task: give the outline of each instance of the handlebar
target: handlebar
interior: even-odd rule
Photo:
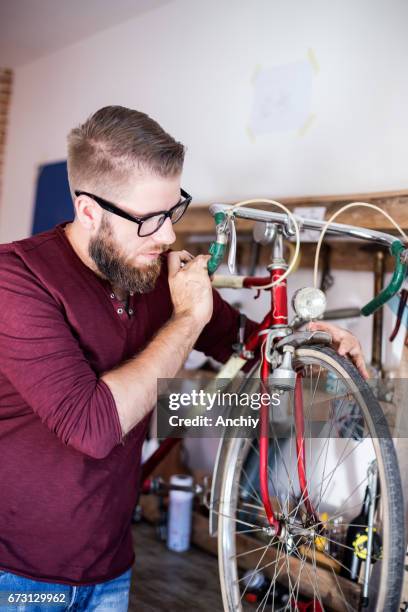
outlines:
[[[333,223],[327,228],[327,233],[352,237],[376,243],[389,248],[391,254],[394,258],[395,266],[391,281],[382,291],[361,309],[361,314],[368,317],[381,307],[399,291],[407,274],[408,252],[403,243],[390,234],[360,227],[337,223]],[[208,263],[208,272],[213,275],[223,261],[228,240],[228,234],[229,214],[234,217],[266,222],[270,222],[280,225],[285,235],[289,237],[294,235],[293,227],[287,214],[265,211],[260,209],[248,208],[243,207],[232,210],[230,206],[223,204],[213,204],[210,208],[210,213],[214,215],[216,226],[216,240],[211,243],[209,251],[211,258]],[[296,216],[296,221],[301,229],[320,230],[324,227],[325,221],[303,218]]]
[[[216,271],[223,260],[228,240],[227,229],[227,218],[225,213],[221,212],[215,212],[214,217],[216,228],[216,241],[211,243],[209,250],[211,257],[207,264],[208,270],[211,275]]]
[[[405,248],[403,244],[399,240],[395,240],[391,246],[390,250],[395,262],[395,266],[392,278],[389,284],[376,296],[361,309],[361,314],[364,316],[368,316],[372,314],[381,307],[395,295],[400,289],[407,274],[407,266],[401,259],[401,255]]]

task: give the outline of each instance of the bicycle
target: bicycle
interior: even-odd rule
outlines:
[[[367,316],[398,292],[407,272],[407,249],[392,235],[341,224],[296,218],[284,207],[285,214],[244,207],[250,201],[231,207],[217,203],[209,209],[215,218],[217,239],[210,247],[209,273],[214,274],[223,258],[227,244],[231,241],[229,268],[234,271],[236,242],[235,219],[240,218],[255,220],[254,238],[272,248],[272,257],[266,277],[213,276],[216,287],[240,287],[271,291],[271,309],[246,342],[241,341],[234,354],[217,375],[218,380],[229,381],[243,393],[280,391],[284,413],[277,414],[262,401],[260,409],[261,434],[247,437],[224,435],[220,442],[212,483],[209,511],[210,533],[218,536],[218,558],[223,605],[226,612],[238,612],[247,608],[247,597],[257,575],[261,574],[269,580],[255,609],[288,610],[312,609],[317,610],[369,610],[393,612],[399,607],[405,553],[404,514],[398,462],[389,429],[381,407],[369,387],[349,360],[339,355],[330,347],[331,336],[323,332],[297,331],[298,324],[321,316],[325,307],[324,295],[317,287],[317,267],[320,245],[326,232],[377,242],[390,248],[395,261],[395,270],[390,285],[361,310]],[[299,222],[305,229],[322,230],[315,262],[315,287],[299,289],[292,298],[296,317],[289,323],[286,281],[299,251]],[[143,472],[143,479],[177,440],[168,439],[148,462]],[[296,237],[295,254],[289,267],[283,257],[283,240]],[[242,375],[242,370],[249,360],[254,363],[250,372]],[[340,534],[333,529],[340,516],[342,521]]]
[[[289,406],[286,430],[277,435],[272,412],[261,407],[261,435],[258,448],[253,440],[242,438],[224,439],[220,446],[214,476],[210,509],[212,534],[218,530],[220,577],[225,611],[240,610],[250,580],[239,577],[238,565],[270,574],[270,586],[257,608],[263,610],[269,603],[275,610],[275,595],[279,582],[289,588],[290,598],[285,609],[295,609],[302,589],[321,609],[354,610],[364,607],[370,610],[398,610],[405,545],[401,483],[396,455],[382,410],[367,384],[352,364],[329,347],[330,339],[326,334],[313,332],[293,332],[287,317],[286,277],[290,271],[283,260],[282,235],[300,237],[292,216],[245,208],[213,205],[210,210],[215,217],[218,241],[212,245],[213,267],[217,267],[230,232],[233,247],[229,262],[233,271],[235,217],[247,218],[267,224],[257,228],[258,240],[275,245],[268,278],[220,278],[216,285],[271,288],[271,309],[258,329],[242,347],[240,360],[258,351],[261,360],[244,380],[241,390],[252,384],[256,371],[263,385],[293,391],[292,413]],[[298,319],[308,320],[318,317],[325,308],[324,297],[316,288],[319,249],[326,231],[373,241],[389,246],[396,262],[395,272],[389,287],[362,309],[363,314],[369,315],[398,291],[406,274],[406,252],[403,244],[390,235],[333,223],[333,218],[326,223],[302,219],[302,226],[307,229],[323,229],[318,245],[315,264],[315,289],[302,289],[294,295],[294,308]],[[351,495],[339,504],[330,485],[347,475],[351,458],[363,443],[367,474],[357,484]],[[330,553],[330,532],[321,517],[324,508],[330,511],[329,520],[343,515],[347,532],[354,527],[367,545],[359,552],[357,538],[347,543],[336,541],[331,543],[345,551],[342,562]],[[259,489],[248,476],[246,460],[250,451],[259,456]],[[336,381],[334,402],[315,401],[328,384],[329,372]],[[352,431],[348,438],[329,437],[341,418],[347,417]],[[319,410],[318,420],[327,422],[319,449],[312,435],[312,424]],[[350,524],[357,509],[366,509],[365,520],[358,525]],[[229,362],[219,374],[220,379],[232,369]],[[269,450],[268,427],[275,433]],[[330,560],[328,573],[320,571],[326,560]],[[352,568],[344,560],[348,555],[357,567]],[[381,541],[382,555],[374,552]],[[301,584],[302,572],[307,575]]]

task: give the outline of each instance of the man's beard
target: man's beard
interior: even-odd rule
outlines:
[[[95,237],[90,239],[88,250],[89,255],[96,265],[99,272],[111,283],[112,287],[119,287],[127,292],[144,293],[151,291],[154,287],[161,270],[161,259],[158,255],[158,259],[142,267],[138,268],[128,263],[127,259],[123,255],[114,238],[112,229],[105,215],[102,219],[98,233]]]

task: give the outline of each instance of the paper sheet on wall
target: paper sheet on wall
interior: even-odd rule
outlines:
[[[311,105],[313,74],[312,64],[308,60],[303,60],[266,69],[260,69],[257,73],[254,80],[254,96],[250,124],[251,131],[255,135],[279,131],[286,131],[300,129],[306,122],[311,113]]]

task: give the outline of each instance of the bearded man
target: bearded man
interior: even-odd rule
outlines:
[[[180,187],[185,148],[144,113],[114,105],[101,109],[68,135],[68,176],[75,209],[75,220],[41,234],[0,247],[0,446],[1,470],[0,523],[0,591],[12,593],[53,594],[60,597],[58,609],[127,611],[131,569],[134,559],[130,522],[137,497],[141,450],[156,397],[157,379],[174,377],[193,347],[224,363],[231,354],[239,326],[239,314],[212,289],[207,270],[208,255],[193,257],[185,251],[166,253],[175,239],[173,226],[185,212],[192,198]],[[364,367],[359,343],[346,331],[333,331],[341,351],[350,353],[360,369]],[[44,610],[42,603],[20,599],[17,610]],[[246,332],[250,332],[255,323],[248,321]]]

